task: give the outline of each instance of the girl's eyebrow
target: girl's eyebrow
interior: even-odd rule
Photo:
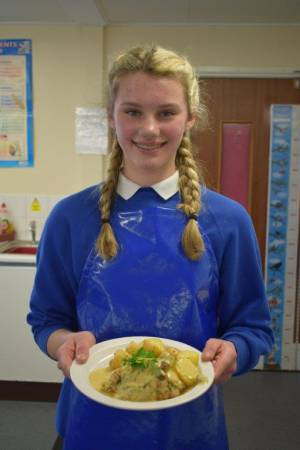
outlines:
[[[140,104],[133,102],[123,102],[122,101],[121,106],[128,106],[139,107],[140,105]]]
[[[165,104],[159,105],[160,108],[180,108],[180,106],[175,103],[169,103]]]
[[[123,102],[122,101],[121,106],[130,107],[142,107],[142,105],[138,103],[134,102]],[[178,105],[174,103],[168,103],[166,104],[162,104],[158,105],[158,108],[178,108]]]

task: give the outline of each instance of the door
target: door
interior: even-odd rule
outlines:
[[[275,104],[300,104],[300,90],[293,79],[243,79],[213,78],[205,80],[204,85],[206,102],[210,116],[210,126],[205,132],[194,132],[192,137],[195,147],[199,148],[197,155],[198,162],[204,169],[204,177],[208,186],[239,201],[241,192],[245,192],[241,202],[245,205],[252,217],[258,238],[264,269],[265,267],[265,252],[268,192],[270,132],[270,105]],[[299,343],[300,329],[299,313],[300,309],[299,291],[300,287],[299,274],[299,250],[298,253],[298,293],[291,303],[285,291],[283,298],[284,307],[279,318],[277,310],[272,303],[273,298],[266,289],[271,310],[272,324],[275,336],[274,354],[276,355],[275,369],[300,370],[300,347]],[[274,362],[269,356],[265,368],[274,367]],[[278,348],[283,349],[280,358],[278,354]],[[293,166],[292,171],[300,170]],[[229,183],[223,182],[226,177]],[[241,159],[237,165],[237,158]],[[287,282],[286,288],[290,288]],[[287,306],[291,306],[289,312]]]
[[[228,125],[236,125],[240,133],[249,130],[249,135],[245,142],[249,142],[248,163],[248,203],[247,208],[252,217],[258,238],[263,262],[265,257],[266,223],[266,218],[268,191],[268,174],[270,127],[270,104],[300,104],[300,91],[293,79],[259,79],[237,78],[210,78],[203,81],[204,99],[208,108],[210,119],[209,128],[205,131],[194,131],[192,138],[196,148],[200,148],[196,158],[204,169],[204,175],[208,186],[222,193],[222,155],[226,148],[225,141]],[[233,167],[233,178],[237,169]]]

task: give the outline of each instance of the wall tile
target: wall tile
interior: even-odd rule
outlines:
[[[22,239],[31,240],[30,223],[33,219],[36,223],[36,239],[39,240],[46,220],[50,212],[54,206],[61,198],[61,196],[53,195],[25,194],[0,194],[0,203],[6,203],[8,210],[17,233],[17,238]],[[39,203],[39,208],[36,204],[36,210],[33,203],[36,198]]]

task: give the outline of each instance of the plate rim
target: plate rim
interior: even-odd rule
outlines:
[[[73,384],[81,393],[90,399],[105,406],[120,409],[138,411],[144,411],[159,410],[179,406],[194,400],[201,396],[210,389],[214,381],[214,369],[211,361],[201,362],[201,366],[205,368],[205,374],[208,378],[208,382],[204,385],[197,385],[185,393],[172,399],[152,401],[142,402],[135,402],[117,399],[108,396],[96,390],[89,382],[86,374],[96,367],[91,367],[87,369],[93,359],[98,354],[111,347],[117,347],[111,351],[110,358],[117,349],[126,346],[129,342],[142,340],[150,338],[160,338],[166,345],[193,350],[198,352],[201,358],[201,351],[194,347],[183,342],[171,339],[154,336],[129,336],[127,337],[121,337],[107,340],[97,343],[90,348],[90,354],[88,359],[85,363],[80,364],[73,360],[70,369],[70,377]],[[83,384],[80,376],[86,379]],[[84,384],[85,388],[81,385]]]

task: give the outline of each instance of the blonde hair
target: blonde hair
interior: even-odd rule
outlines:
[[[118,57],[113,64],[109,74],[108,97],[108,112],[112,113],[121,77],[127,74],[141,72],[158,77],[166,77],[178,80],[183,86],[189,114],[196,118],[196,125],[205,125],[207,118],[206,108],[200,100],[199,83],[196,74],[187,59],[170,50],[157,46],[150,47],[136,47]],[[179,172],[179,188],[181,196],[181,203],[177,205],[187,217],[187,223],[183,231],[181,241],[184,253],[190,260],[198,260],[204,252],[204,243],[199,228],[197,218],[201,209],[201,192],[200,185],[203,181],[201,171],[197,166],[193,156],[191,141],[189,136],[186,132],[177,151],[176,160],[176,166]],[[119,246],[109,221],[116,190],[120,170],[123,160],[123,153],[111,129],[109,133],[109,146],[111,150],[106,182],[102,185],[99,207],[102,221],[101,229],[96,244],[97,252],[105,259],[111,259],[117,255]]]

